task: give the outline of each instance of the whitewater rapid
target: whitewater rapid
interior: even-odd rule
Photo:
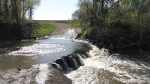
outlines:
[[[147,65],[141,62],[137,61],[137,62],[126,59],[121,59],[119,58],[119,54],[113,54],[111,55],[107,49],[100,49],[93,45],[89,43],[92,47],[92,51],[91,49],[88,53],[90,57],[86,59],[83,60],[85,65],[80,67],[79,69],[68,74],[65,75],[73,81],[73,84],[150,84],[150,66]]]

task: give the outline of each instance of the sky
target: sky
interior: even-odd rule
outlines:
[[[78,5],[78,0],[41,0],[41,2],[39,6],[35,8],[33,16],[34,21],[35,20],[67,20],[72,18],[72,14],[76,9],[77,11],[78,6],[77,3]]]

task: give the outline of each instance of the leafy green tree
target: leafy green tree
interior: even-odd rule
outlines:
[[[0,18],[1,18],[0,20],[6,22],[13,23],[11,22],[15,23],[14,22],[18,24],[23,24],[23,23],[26,18],[26,13],[29,12],[29,16],[32,20],[32,16],[33,10],[34,8],[39,5],[40,1],[41,0],[0,0],[0,16],[1,14]]]
[[[98,44],[99,46],[106,47],[111,49],[113,48],[118,49],[132,47],[138,47],[139,49],[143,48],[144,44],[148,46],[148,42],[150,42],[149,32],[150,32],[149,24],[150,22],[150,0],[81,0],[79,4],[79,9],[76,15],[79,19],[81,23],[83,33],[83,37],[87,38],[93,42]]]

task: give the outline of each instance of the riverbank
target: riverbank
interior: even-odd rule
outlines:
[[[35,28],[34,32],[35,30],[35,35],[33,32],[33,36],[38,37],[42,37],[52,35],[61,35],[65,33],[67,31],[69,31],[67,30],[73,27],[68,23],[70,22],[65,20],[63,21],[60,20],[56,21],[50,21],[42,20],[44,21],[40,20],[35,21],[34,22],[39,24],[38,26],[37,24],[37,29]]]
[[[149,11],[149,6],[148,4],[149,0],[144,0],[146,1],[137,0],[135,1],[127,0],[125,3],[124,0],[111,1],[105,2],[105,0],[101,1],[97,1],[99,0],[93,2],[89,1],[81,1],[79,5],[79,8],[75,11],[73,15],[75,20],[79,20],[81,25],[82,31],[82,35],[80,36],[86,39],[87,39],[95,45],[101,48],[109,49],[111,52],[120,53],[120,52],[136,50],[136,52],[141,54],[145,53],[142,51],[149,51],[150,49],[150,44],[149,46],[150,40],[150,27],[149,22],[150,24],[149,18],[150,20]],[[101,5],[99,4],[100,2],[101,4]]]
[[[35,27],[34,29],[33,27],[32,37],[38,38],[43,37],[49,35],[55,31],[56,29],[56,25],[53,23],[38,23]]]
[[[56,30],[50,35],[60,35],[64,34],[67,30],[71,28],[71,27],[68,23],[64,23],[54,22],[56,23],[52,23],[56,26]]]

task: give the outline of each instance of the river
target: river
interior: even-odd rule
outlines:
[[[76,31],[74,29],[70,29],[61,35],[55,35],[46,37],[46,38],[34,41],[23,41],[19,47],[17,46],[13,49],[7,53],[4,53],[0,55],[0,84],[150,84],[150,67],[149,63],[136,60],[132,60],[125,58],[121,58],[119,57],[124,57],[117,53],[115,54],[110,54],[107,49],[100,49],[87,41],[75,39],[77,35]]]

